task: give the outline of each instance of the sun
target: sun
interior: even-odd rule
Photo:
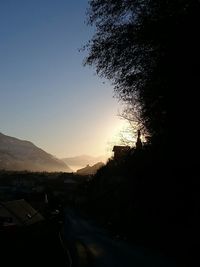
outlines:
[[[131,127],[130,126],[128,122],[124,121],[120,121],[120,122],[114,130],[112,134],[111,141],[114,145],[127,145],[134,146],[135,143],[137,138],[136,133],[137,131],[138,130]]]

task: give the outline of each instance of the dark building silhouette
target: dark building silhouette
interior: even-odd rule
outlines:
[[[142,148],[141,134],[140,130],[138,130],[138,134],[136,144],[136,149],[138,150]]]
[[[119,160],[123,158],[130,150],[130,146],[114,146],[112,151],[114,152],[114,158],[115,160]]]

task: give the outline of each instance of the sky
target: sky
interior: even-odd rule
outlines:
[[[116,141],[116,137],[124,122],[118,117],[120,106],[117,99],[113,97],[113,89],[109,81],[104,81],[97,76],[94,68],[83,66],[83,60],[86,54],[78,50],[92,37],[94,29],[85,24],[86,17],[85,13],[88,6],[87,0],[0,0],[0,132],[24,140],[28,140],[48,152],[60,158],[85,154],[96,156],[110,153],[112,146]]]

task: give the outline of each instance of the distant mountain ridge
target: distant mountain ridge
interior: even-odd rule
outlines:
[[[11,170],[17,170],[40,171],[46,171],[53,172],[57,171],[70,172],[72,171],[63,161],[57,158],[46,152],[29,141],[21,140],[14,137],[8,136],[0,133],[0,169]]]
[[[87,165],[93,165],[99,162],[101,162],[105,163],[107,159],[107,157],[106,156],[92,157],[94,156],[85,155],[81,155],[79,156],[64,158],[62,158],[63,161],[73,169],[74,165],[75,166],[79,167],[79,170],[81,167],[85,167]]]
[[[99,169],[103,166],[104,166],[104,163],[100,162],[97,163],[92,166],[87,165],[87,166],[78,170],[77,171],[76,173],[80,175],[94,175],[98,170]]]

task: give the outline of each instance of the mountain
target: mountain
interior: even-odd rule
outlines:
[[[98,169],[102,167],[103,165],[104,167],[104,163],[100,162],[96,163],[95,165],[91,166],[87,165],[87,166],[78,170],[77,171],[76,173],[80,175],[92,175],[96,173]]]
[[[82,155],[73,157],[65,158],[61,159],[69,166],[74,170],[79,169],[86,166],[87,165],[93,165],[99,162],[101,162],[105,163],[107,159],[107,157],[106,156],[92,157],[94,156],[85,155]]]
[[[57,172],[55,171],[72,172],[72,171],[62,160],[58,159],[50,154],[39,148],[32,143],[28,141],[21,140],[13,137],[7,136],[1,133],[0,134],[0,169],[11,170],[15,170],[42,171]]]

